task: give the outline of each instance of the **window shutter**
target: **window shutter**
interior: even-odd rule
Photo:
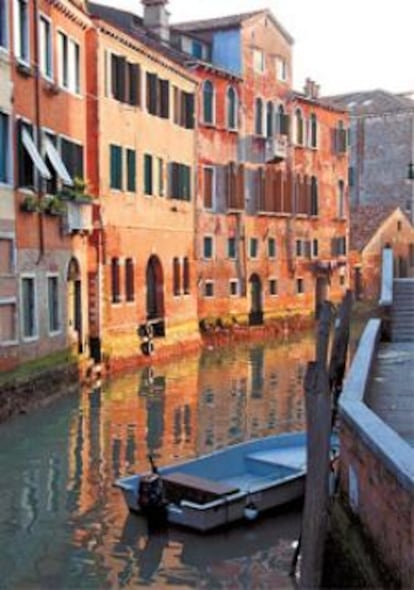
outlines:
[[[117,94],[116,98],[124,103],[126,100],[126,60],[123,56],[118,56],[116,64],[116,74],[117,90]]]
[[[169,117],[169,84],[168,80],[159,80],[160,96],[160,117],[168,119]]]
[[[184,124],[185,128],[190,129],[194,128],[194,93],[184,93],[185,115],[184,120]]]
[[[140,67],[138,64],[134,64],[128,63],[129,83],[129,91],[128,102],[132,105],[139,106],[140,102]]]
[[[157,114],[157,75],[148,72],[146,77],[147,85],[147,92],[146,94],[147,102],[146,106],[149,113],[155,115]]]
[[[281,114],[280,117],[280,134],[283,135],[289,135],[290,123],[290,118],[288,114]]]
[[[244,164],[239,164],[237,171],[236,186],[236,208],[240,210],[244,210],[244,173],[245,169]]]

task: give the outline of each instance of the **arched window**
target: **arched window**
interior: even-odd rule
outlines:
[[[342,219],[343,218],[345,217],[345,184],[343,180],[339,180],[338,185],[338,218]]]
[[[238,104],[237,93],[233,87],[229,87],[227,93],[227,123],[229,129],[237,129],[238,125],[237,117],[238,109]]]
[[[270,100],[267,104],[266,115],[266,134],[268,138],[269,138],[273,137],[274,133],[274,108],[273,104]]]
[[[310,215],[312,216],[316,216],[319,214],[318,207],[318,182],[316,177],[312,175],[311,180],[311,194],[310,211]]]
[[[295,112],[296,137],[296,144],[299,145],[303,145],[304,136],[303,121],[302,113],[300,109],[297,109]]]
[[[255,102],[255,134],[258,135],[263,135],[263,102],[261,98],[257,98]]]
[[[317,147],[318,139],[318,128],[317,117],[315,113],[312,113],[310,117],[310,147],[315,148]]]
[[[203,122],[209,124],[214,124],[214,87],[211,81],[206,80],[203,85]]]

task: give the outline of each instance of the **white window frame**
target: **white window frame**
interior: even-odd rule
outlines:
[[[52,82],[54,78],[53,73],[54,69],[53,56],[53,27],[51,19],[43,13],[39,13],[38,32],[38,36],[40,60],[39,67],[40,72],[43,77]],[[43,33],[46,29],[43,29],[42,22],[47,23],[49,27],[48,32],[49,54],[49,60],[46,59],[46,51],[47,44],[44,40]],[[49,61],[50,72],[47,72],[47,64]]]
[[[203,290],[203,297],[209,299],[211,299],[215,297],[215,281],[210,279],[208,279],[204,281]],[[207,285],[211,285],[212,287],[212,291],[213,291],[212,295],[207,295],[206,292]]]
[[[82,61],[81,56],[81,45],[78,40],[68,35],[66,31],[60,28],[58,28],[56,32],[57,46],[57,78],[59,86],[66,91],[76,96],[81,96],[82,89],[81,78],[81,65]],[[63,52],[61,44],[58,39],[66,38],[66,55],[67,63],[66,67],[67,73],[66,85],[64,82],[63,75]],[[76,52],[74,51],[77,46],[78,50],[78,61],[75,60]],[[79,88],[76,88],[76,79],[77,75],[79,80]],[[77,69],[75,66],[77,62]]]
[[[28,343],[37,341],[39,338],[39,328],[38,309],[36,277],[35,273],[24,273],[20,275],[20,324],[22,340],[23,342]],[[34,302],[33,306],[34,320],[34,335],[30,336],[25,336],[24,331],[24,323],[23,300],[23,279],[32,279],[34,286],[33,293],[34,291]]]
[[[253,48],[252,58],[254,71],[257,73],[263,74],[265,71],[265,54],[263,50],[258,48]]]
[[[6,175],[7,177],[6,182],[0,180],[0,187],[6,187],[10,188],[13,187],[13,174],[14,170],[13,168],[14,160],[12,142],[13,131],[12,126],[13,123],[12,119],[12,115],[4,109],[0,108],[0,113],[7,117],[7,125],[8,133],[6,151]]]
[[[240,296],[240,283],[239,279],[235,278],[229,280],[229,297],[235,298]],[[235,293],[232,293],[231,291],[231,287],[232,285],[236,285]]]
[[[214,235],[210,234],[207,234],[203,235],[203,248],[202,255],[203,259],[208,261],[210,260],[214,260],[215,258],[215,244]],[[205,252],[205,239],[207,238],[211,239],[211,257],[206,257]]]
[[[58,273],[51,273],[46,273],[47,295],[47,300],[48,322],[48,332],[49,336],[55,336],[61,334],[62,330],[61,298],[60,287],[60,277]],[[51,330],[50,323],[50,310],[49,287],[49,279],[53,278],[57,279],[57,291],[58,295],[57,304],[57,312],[58,326],[59,326],[57,330]]]
[[[288,80],[289,75],[288,74],[288,64],[287,59],[281,56],[276,56],[275,58],[275,62],[276,76],[278,81],[286,83]]]
[[[10,40],[9,25],[9,19],[10,15],[9,4],[8,0],[0,0],[0,2],[3,6],[4,14],[5,15],[3,25],[4,29],[0,32],[4,39],[4,44],[0,44],[0,53],[4,52],[8,53],[9,49]],[[0,28],[2,25],[0,22]]]
[[[8,346],[17,345],[18,343],[18,328],[17,324],[18,308],[17,301],[16,297],[10,297],[6,298],[0,298],[0,306],[5,305],[14,305],[15,309],[14,316],[14,322],[15,340],[0,340],[0,347],[4,347]]]
[[[316,238],[312,238],[311,243],[311,258],[318,258],[319,256],[319,248],[320,250],[319,240]],[[316,244],[316,249],[315,247]]]
[[[202,121],[203,125],[208,126],[216,126],[216,89],[213,80],[207,79],[203,81],[202,87],[202,109],[201,107],[202,115]],[[210,123],[210,121],[206,121],[204,109],[204,91],[206,82],[210,83],[212,87],[212,119]]]
[[[233,131],[238,131],[239,127],[239,98],[238,93],[234,85],[230,84],[227,86],[226,93],[226,126],[228,130]],[[230,126],[229,115],[229,94],[230,90],[233,90],[235,98],[235,126]]]
[[[215,166],[210,164],[211,165],[204,165],[202,166],[203,170],[203,177],[202,175],[203,183],[203,208],[208,211],[215,211],[216,207],[216,168]],[[205,207],[204,204],[204,200],[205,178],[205,174],[204,174],[206,169],[211,170],[212,170],[213,173],[212,178],[212,204],[211,208]]]
[[[11,242],[11,258],[10,262],[11,270],[9,273],[0,274],[0,276],[14,276],[16,272],[16,264],[17,260],[16,255],[16,237],[14,233],[8,232],[0,232],[0,240],[7,240]]]
[[[228,261],[229,260],[236,260],[238,259],[237,252],[237,239],[234,237],[236,236],[228,236],[227,241],[226,248],[227,246],[227,252],[226,252]],[[235,242],[235,256],[230,256],[229,241],[231,239],[233,239]]]
[[[14,0],[13,10],[14,16],[14,53],[17,61],[28,66],[30,65],[30,8],[28,0]],[[27,55],[23,56],[21,55],[22,41],[20,34],[20,23],[19,19],[20,13],[19,6],[20,2],[26,4],[26,26],[24,34],[26,38]]]

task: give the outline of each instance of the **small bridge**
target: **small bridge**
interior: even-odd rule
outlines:
[[[393,279],[393,254],[391,249],[385,249],[383,253],[382,285],[380,305],[381,318],[369,320],[362,336],[347,377],[339,403],[341,422],[340,442],[341,446],[341,467],[340,486],[345,506],[356,516],[375,551],[375,557],[384,567],[398,587],[414,588],[414,453],[414,279]],[[375,585],[382,586],[381,579]]]

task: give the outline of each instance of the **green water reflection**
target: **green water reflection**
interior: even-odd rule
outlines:
[[[229,532],[202,537],[178,529],[148,537],[145,522],[136,517],[128,517],[121,495],[112,485],[115,478],[147,468],[146,456],[150,450],[160,465],[194,456],[253,437],[303,429],[305,420],[302,384],[307,361],[315,358],[312,334],[280,344],[270,343],[207,351],[161,367],[147,368],[123,376],[78,396],[63,399],[46,408],[32,412],[0,427],[0,570],[0,589],[33,588],[131,588],[146,584],[158,588],[222,588],[291,587],[287,574],[292,553],[292,543],[297,537],[300,524],[300,510],[274,514],[251,525],[236,527]]]

